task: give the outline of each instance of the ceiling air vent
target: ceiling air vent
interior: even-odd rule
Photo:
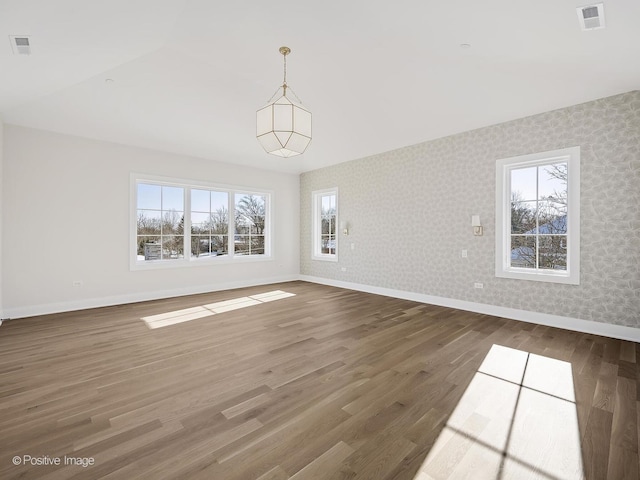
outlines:
[[[577,8],[577,12],[582,30],[591,30],[600,29],[605,27],[604,8],[604,4],[602,3],[580,7]]]
[[[12,48],[14,54],[19,55],[31,55],[31,49],[30,38],[27,36],[21,35],[23,36],[10,36],[10,40]]]

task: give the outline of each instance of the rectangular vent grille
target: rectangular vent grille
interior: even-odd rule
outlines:
[[[29,37],[23,35],[19,36],[10,36],[10,41],[13,53],[17,55],[31,55],[31,43]]]
[[[590,5],[577,8],[577,13],[582,30],[591,30],[600,29],[605,27],[604,16],[604,3]]]

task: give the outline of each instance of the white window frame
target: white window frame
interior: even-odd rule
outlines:
[[[580,146],[519,156],[501,159],[496,162],[496,198],[495,273],[496,277],[547,282],[577,285],[580,283]],[[567,204],[567,271],[553,270],[510,267],[511,253],[510,249],[511,221],[511,177],[510,173],[512,169],[550,164],[560,162],[567,162],[568,169],[567,190],[568,195]]]
[[[243,186],[211,183],[188,179],[184,179],[137,173],[130,173],[130,270],[140,270],[205,266],[251,262],[272,261],[272,245],[273,239],[271,221],[272,223],[271,207],[273,191]],[[180,259],[145,260],[139,261],[137,256],[137,188],[138,183],[145,183],[157,185],[179,187],[184,189],[184,258]],[[205,189],[228,193],[229,199],[228,211],[230,224],[229,234],[229,251],[227,255],[211,257],[191,257],[191,197],[190,193],[192,189]],[[235,194],[249,194],[265,196],[265,253],[258,255],[235,255],[233,241],[235,237]]]
[[[313,223],[312,232],[312,259],[315,260],[337,262],[339,249],[339,209],[338,205],[339,199],[337,187],[327,189],[312,191],[312,219]],[[321,253],[321,198],[327,195],[335,195],[336,199],[336,235],[335,254]]]

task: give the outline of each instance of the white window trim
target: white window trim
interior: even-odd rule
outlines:
[[[271,261],[273,261],[272,248],[273,241],[271,204],[273,200],[274,193],[270,190],[251,187],[205,182],[197,180],[168,177],[138,173],[130,173],[130,180],[130,271],[204,266]],[[191,245],[190,241],[191,223],[190,215],[185,215],[184,226],[185,235],[184,258],[168,260],[151,260],[141,261],[137,260],[137,183],[148,183],[180,187],[185,188],[184,197],[184,212],[191,212],[191,201],[188,188],[199,188],[224,191],[229,192],[229,218],[235,218],[235,193],[246,194],[266,195],[265,214],[265,255],[234,255],[230,251],[228,255],[216,257],[196,258],[191,258]]]
[[[338,224],[339,225],[339,205],[338,187],[312,191],[312,206],[313,210],[312,219],[313,223],[312,228],[312,260],[336,262],[338,261],[339,246]],[[335,254],[326,254],[320,253],[320,213],[321,209],[320,198],[327,194],[335,194],[336,198],[336,235]]]
[[[580,283],[580,146],[502,159],[496,162],[496,198],[495,273],[496,277],[547,282],[577,285]],[[510,186],[510,169],[547,164],[566,160],[568,167],[568,181],[567,240],[568,248],[567,271],[538,270],[510,267],[510,213],[511,209]]]

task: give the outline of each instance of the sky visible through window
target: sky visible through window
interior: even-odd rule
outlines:
[[[510,263],[511,267],[532,269],[567,270],[567,259],[568,167],[566,161],[542,165],[537,165],[511,169],[510,174],[511,191],[510,244],[511,252]]]
[[[248,193],[241,191],[181,185],[172,185],[138,182],[137,187],[136,205],[137,215],[136,261],[179,260],[191,257],[195,259],[222,256],[243,256],[268,255],[268,227],[267,222],[268,194]]]
[[[520,193],[522,201],[533,201],[555,196],[557,192],[567,191],[566,176],[564,180],[553,175],[551,168],[548,165],[544,166],[535,166],[511,170],[511,191]],[[563,167],[566,172],[566,163],[554,164]]]
[[[184,189],[180,187],[153,185],[140,183],[138,186],[138,194],[137,201],[138,209],[154,209],[158,210],[162,207],[163,210],[170,210],[183,211],[184,207],[184,200],[183,196]]]

